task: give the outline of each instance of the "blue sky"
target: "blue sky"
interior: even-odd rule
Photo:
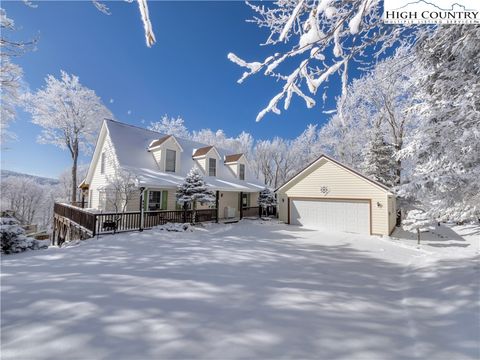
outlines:
[[[37,8],[30,8],[18,1],[4,1],[2,5],[20,30],[15,35],[24,40],[38,37],[38,50],[26,54],[15,61],[24,68],[26,82],[32,91],[42,87],[47,74],[59,75],[61,69],[79,76],[84,85],[96,91],[118,120],[141,126],[157,120],[164,114],[183,117],[188,128],[195,131],[202,128],[223,129],[231,137],[245,130],[258,139],[279,136],[291,138],[301,133],[309,123],[323,124],[327,119],[320,106],[308,111],[300,99],[294,99],[289,110],[280,116],[269,114],[259,123],[254,122],[256,115],[278,91],[281,86],[272,79],[260,76],[252,78],[242,85],[235,83],[244,70],[227,60],[227,53],[233,52],[247,60],[258,60],[271,53],[272,49],[259,46],[269,34],[246,21],[254,13],[241,1],[192,2],[149,1],[150,13],[158,43],[152,48],[147,49],[136,3],[108,2],[112,15],[108,16],[101,13],[88,1],[70,1],[39,2]],[[19,140],[8,145],[11,149],[2,153],[2,168],[44,176],[55,177],[71,164],[69,154],[51,145],[37,144],[36,139],[40,131],[38,126],[31,124],[29,115],[21,112],[12,127]],[[334,108],[334,97],[331,95],[327,108]],[[84,155],[80,161],[87,164],[89,157]],[[334,82],[329,87],[336,89],[339,85]]]

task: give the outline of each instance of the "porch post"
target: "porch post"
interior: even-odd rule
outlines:
[[[81,207],[82,209],[85,208],[85,192],[86,191],[82,190],[81,195]]]
[[[143,231],[144,217],[144,192],[145,188],[144,187],[140,187],[140,218],[139,231]]]
[[[240,205],[239,209],[240,215],[240,219],[244,218],[243,217],[243,192],[240,192]]]
[[[215,222],[218,223],[219,219],[219,190],[217,190],[216,193],[215,203],[216,213],[216,218]]]

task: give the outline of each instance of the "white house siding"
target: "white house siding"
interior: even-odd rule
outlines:
[[[359,176],[338,165],[333,162],[326,159],[322,159],[316,164],[307,169],[283,189],[279,189],[279,218],[286,223],[288,220],[288,201],[286,197],[293,198],[354,199],[371,199],[371,222],[372,234],[390,234],[389,224],[387,192]],[[329,189],[327,195],[320,191],[324,185]]]
[[[89,207],[94,208],[100,209],[99,205],[99,190],[107,185],[108,181],[108,177],[111,177],[115,175],[115,169],[118,168],[118,163],[113,146],[108,133],[106,133],[103,139],[100,139],[99,146],[101,146],[101,150],[99,153],[98,159],[93,159],[92,164],[94,167],[92,180],[90,184],[91,196]],[[104,174],[101,174],[101,157],[104,151],[106,155],[105,162],[105,169]]]
[[[258,206],[258,202],[259,192],[254,192],[256,193],[250,193],[250,206],[253,207]]]
[[[239,212],[238,208],[239,202],[239,193],[237,192],[230,192],[220,191],[219,204],[219,217],[220,219],[225,218],[225,207],[232,207],[236,209],[236,211],[235,216],[239,217]]]
[[[225,165],[233,175],[237,178],[238,178],[238,167],[237,163],[228,163],[230,164],[225,164]]]
[[[199,158],[195,159],[195,165],[202,171],[203,175],[206,175],[206,159],[205,157],[203,158]]]

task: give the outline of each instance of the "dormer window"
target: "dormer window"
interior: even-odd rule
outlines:
[[[245,180],[245,165],[243,164],[239,164],[239,179],[241,180]]]
[[[168,172],[175,172],[176,170],[176,152],[175,150],[167,149],[166,152],[166,156],[165,171]]]
[[[216,159],[214,158],[209,158],[208,167],[208,175],[211,176],[216,176]]]

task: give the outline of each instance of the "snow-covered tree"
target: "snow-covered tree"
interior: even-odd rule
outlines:
[[[402,223],[404,229],[408,231],[412,231],[416,232],[417,236],[417,241],[420,245],[420,233],[433,229],[434,229],[434,225],[435,221],[431,218],[429,216],[425,211],[417,209],[409,211],[406,217]]]
[[[426,74],[418,79],[422,85],[420,95],[424,100],[417,106],[423,119],[418,128],[412,141],[401,154],[416,164],[410,180],[404,190],[414,189],[422,196],[419,200],[429,206],[425,209],[430,217],[440,220],[452,220],[459,221],[480,218],[480,61],[480,25],[466,25],[450,26],[446,25],[439,28],[437,32],[420,43],[417,50],[418,62],[426,67]]]
[[[25,230],[21,227],[19,223],[15,218],[7,217],[2,217],[0,220],[0,225],[1,245],[0,247],[1,253],[9,254],[18,253],[28,250],[35,250],[48,247],[45,241],[39,241],[25,235]]]
[[[362,167],[364,150],[368,145],[373,129],[378,125],[386,143],[392,145],[396,161],[394,165],[395,177],[395,186],[401,185],[402,173],[405,167],[401,159],[396,158],[398,154],[410,140],[419,118],[418,111],[415,110],[415,105],[421,100],[417,94],[417,77],[422,71],[415,63],[415,59],[411,56],[412,50],[406,47],[401,47],[392,57],[380,62],[370,71],[366,73],[360,78],[352,81],[345,96],[337,101],[337,113],[321,131],[321,139],[326,151],[343,162],[361,171]]]
[[[364,66],[371,58],[375,61],[389,49],[399,44],[408,42],[416,36],[416,30],[403,25],[384,25],[382,17],[383,6],[381,0],[334,0],[278,0],[267,4],[246,3],[257,13],[251,21],[261,28],[268,28],[270,34],[264,45],[272,46],[272,54],[260,61],[248,62],[232,53],[228,54],[229,59],[246,70],[238,81],[240,83],[252,75],[262,72],[266,76],[270,76],[283,83],[282,89],[256,117],[258,122],[269,112],[280,114],[279,104],[283,100],[283,106],[286,111],[294,94],[302,98],[310,109],[315,105],[315,100],[309,96],[327,88],[326,84],[330,77],[340,74],[343,86],[343,93],[346,93],[349,69],[357,70],[354,62],[359,62]],[[284,70],[279,70],[284,63]]]
[[[237,137],[228,137],[222,129],[220,129],[214,132],[210,129],[200,129],[202,130],[192,132],[190,138],[191,140],[215,146],[219,148],[225,149],[235,153],[244,153],[248,157],[250,154],[251,149],[253,145],[253,137],[249,134],[245,132],[240,133]]]
[[[395,155],[393,147],[384,140],[384,136],[379,123],[374,128],[366,148],[364,155],[364,160],[362,165],[364,174],[372,179],[377,181],[389,187],[393,187],[397,184],[395,170]]]
[[[272,186],[274,179],[275,170],[274,167],[275,166],[272,160],[275,150],[272,146],[271,141],[267,140],[261,140],[257,141],[253,150],[253,160],[254,170],[257,175],[257,177],[261,176],[264,180],[266,185]]]
[[[167,115],[163,115],[160,121],[156,122],[152,122],[148,128],[150,130],[158,132],[163,134],[172,135],[179,138],[188,139],[190,138],[190,134],[186,127],[182,118],[178,116],[177,118],[169,117]]]
[[[102,103],[100,99],[93,90],[87,88],[80,83],[77,76],[62,71],[60,80],[49,74],[46,79],[46,86],[28,97],[27,109],[32,115],[32,122],[43,128],[39,141],[43,143],[49,143],[69,151],[72,159],[72,202],[76,202],[77,174],[77,166],[80,150],[89,153],[94,143],[102,122],[106,118],[112,118],[112,114]]]
[[[108,207],[113,208],[116,213],[125,212],[129,203],[130,203],[137,198],[138,190],[136,183],[136,179],[135,175],[128,171],[121,169],[117,169],[113,175],[107,176],[107,183],[105,191],[109,193],[106,197]]]
[[[58,177],[59,183],[56,187],[56,201],[69,202],[72,197],[73,183],[72,177],[72,173],[70,168],[66,168]],[[77,167],[77,178],[79,182],[84,179],[85,179],[88,171],[88,164],[79,164]],[[82,190],[77,187],[76,190],[78,196]]]
[[[4,147],[6,142],[16,138],[15,134],[8,130],[11,123],[15,119],[16,113],[16,107],[20,104],[21,98],[21,84],[23,73],[22,69],[17,65],[11,62],[9,58],[1,54],[0,55],[0,90],[1,88],[0,97],[1,101],[0,114],[1,124],[0,122],[1,139],[2,147]]]
[[[190,204],[194,212],[193,215],[193,222],[195,222],[196,212],[196,203],[205,204],[209,204],[214,203],[216,199],[213,191],[208,188],[204,180],[200,170],[196,167],[193,167],[189,172],[184,180],[184,182],[177,187],[176,196],[178,203],[183,204]]]
[[[251,157],[251,163],[256,173],[261,175],[264,180],[266,185],[276,188],[284,183],[297,172],[302,169],[309,163],[321,155],[321,142],[316,126],[310,124],[296,139],[285,139],[277,137],[271,140],[257,140],[253,149]]]
[[[262,209],[262,213],[265,213],[268,207],[277,205],[277,203],[274,191],[273,191],[269,188],[265,188],[259,193],[258,202],[259,205]]]
[[[343,121],[338,114],[334,114],[330,119],[320,130],[319,137],[321,143],[322,151],[332,156],[343,163],[359,170],[359,166],[363,160],[363,150],[366,145],[366,140],[365,136],[358,136],[365,133],[368,128],[363,117],[352,117],[347,121]]]
[[[32,178],[22,177],[10,177],[1,181],[1,186],[2,200],[5,200],[4,205],[10,210],[14,211],[16,217],[24,224],[33,224],[37,218],[38,213],[43,210],[43,204],[47,193],[47,188],[36,183]]]
[[[15,30],[14,21],[8,17],[4,9],[0,7],[0,142],[5,149],[5,143],[16,138],[15,134],[9,130],[10,124],[15,120],[16,114],[16,109],[21,103],[21,97],[24,91],[23,72],[22,68],[18,65],[12,62],[12,58],[20,55],[25,51],[31,48],[35,42],[30,42],[14,41],[10,40],[8,35]]]

